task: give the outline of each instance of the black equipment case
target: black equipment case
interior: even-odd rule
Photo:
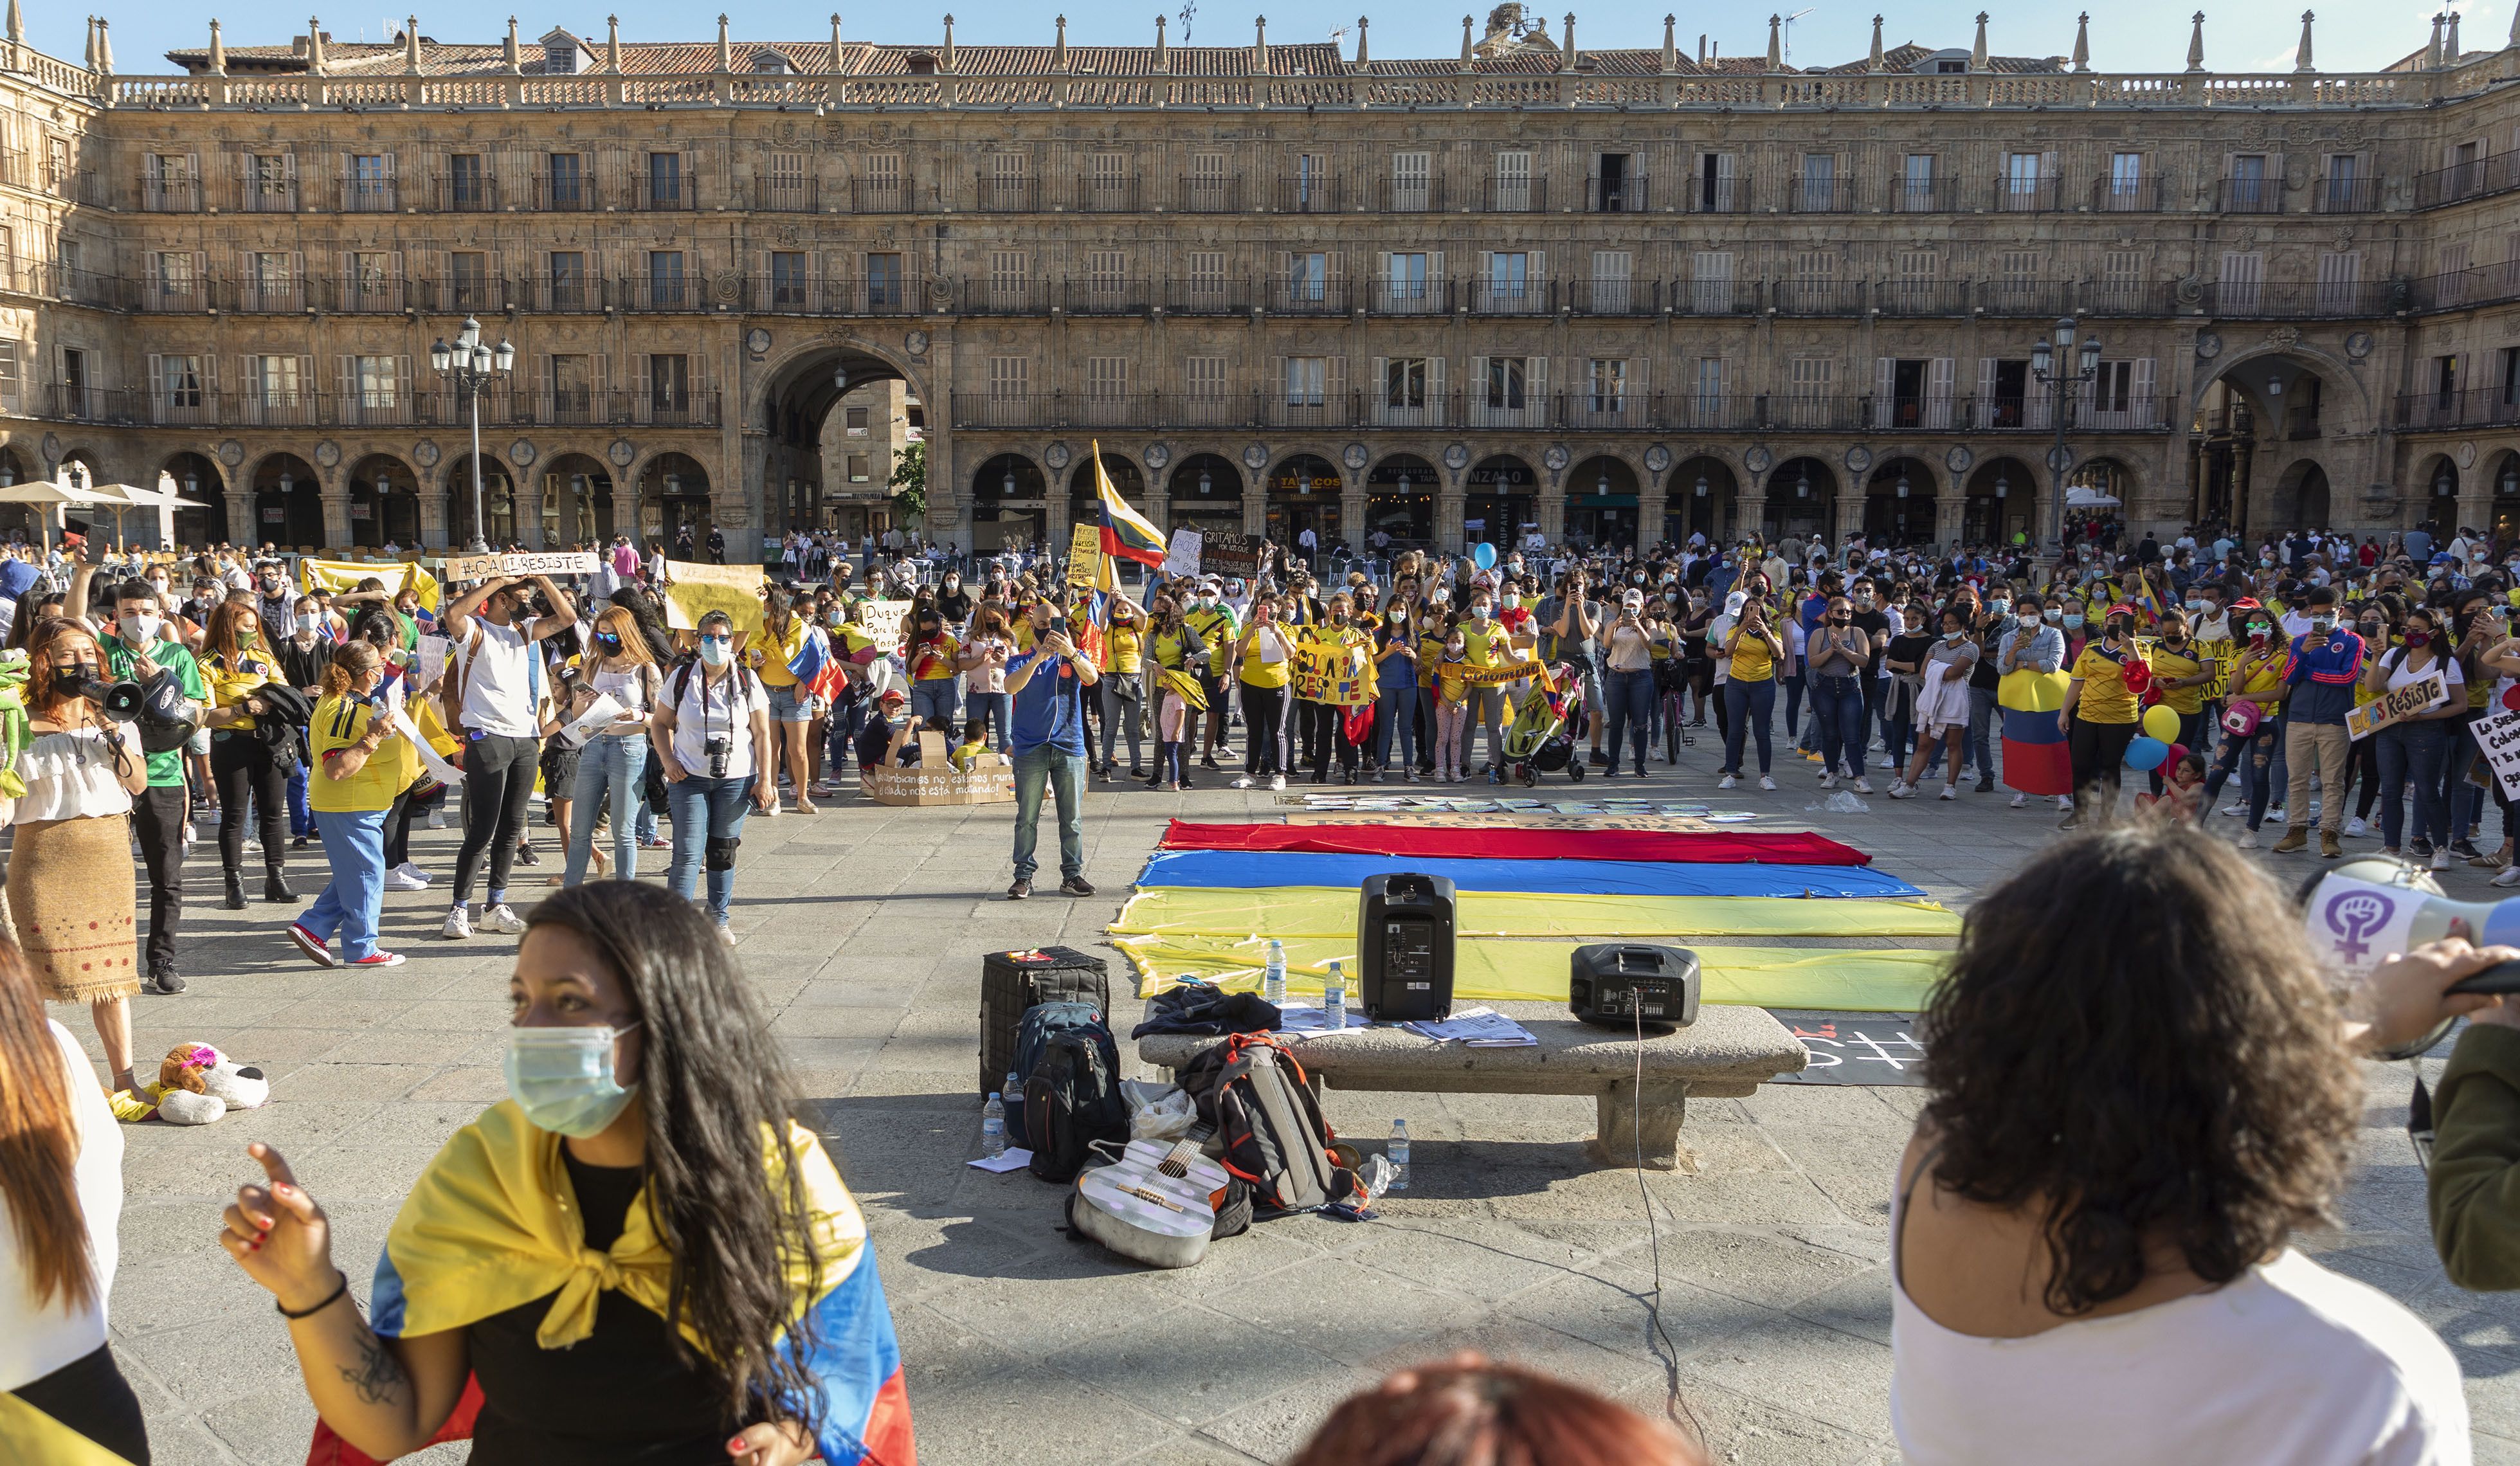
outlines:
[[[1106,963],[1100,957],[1064,947],[1056,946],[1028,951],[993,953],[984,957],[980,1018],[979,1091],[982,1096],[1000,1091],[1007,1075],[1014,1069],[1018,1027],[1026,1010],[1041,1002],[1066,1000],[1089,1002],[1104,1014],[1110,1011]]]
[[[1700,1000],[1701,976],[1697,955],[1685,949],[1630,943],[1580,945],[1570,955],[1570,1012],[1578,1020],[1618,1030],[1662,1031],[1694,1023]]]
[[[1358,933],[1358,993],[1366,1012],[1375,1021],[1398,1022],[1447,1019],[1453,1003],[1457,904],[1456,886],[1450,878],[1415,873],[1394,873],[1368,877],[1361,883]]]

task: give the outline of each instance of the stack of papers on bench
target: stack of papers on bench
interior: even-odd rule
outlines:
[[[1281,1006],[1280,1032],[1328,1036],[1334,1031],[1329,1028],[1326,1010],[1318,1004],[1287,1003]],[[1348,1031],[1362,1030],[1372,1025],[1372,1018],[1360,1009],[1351,1008],[1346,1011],[1344,1027]]]
[[[1483,1006],[1458,1010],[1451,1018],[1441,1021],[1415,1021],[1400,1025],[1409,1031],[1439,1042],[1460,1043],[1471,1047],[1537,1046],[1537,1038],[1513,1019]]]

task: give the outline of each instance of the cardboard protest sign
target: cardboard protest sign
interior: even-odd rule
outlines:
[[[1254,578],[1261,572],[1262,549],[1239,534],[1209,534],[1202,538],[1199,555],[1199,567],[1202,573]]]
[[[1202,533],[1187,526],[1172,530],[1163,573],[1168,576],[1192,576],[1200,573],[1202,566]]]
[[[732,618],[738,631],[747,634],[747,641],[762,633],[762,602],[758,593],[763,584],[763,571],[759,565],[721,565],[666,560],[665,598],[666,624],[673,629],[695,629],[700,617],[712,610],[723,610]]]
[[[861,769],[861,791],[877,803],[891,806],[964,805],[1013,802],[1012,763],[1000,754],[984,751],[975,756],[972,769],[965,773],[950,766],[945,736],[931,731],[916,734],[922,762],[915,767],[872,766]]]
[[[2520,799],[2520,711],[2499,711],[2471,724],[2471,731],[2507,798]]]
[[[598,555],[585,552],[518,553],[464,556],[449,555],[444,563],[447,579],[455,581],[481,580],[496,576],[568,576],[593,574],[598,566]]]
[[[866,600],[860,604],[859,623],[873,641],[877,651],[889,653],[898,650],[902,644],[902,625],[913,603],[909,600]]]
[[[1099,524],[1081,524],[1074,525],[1066,572],[1067,584],[1071,587],[1091,590],[1099,584],[1102,551]]]
[[[2397,689],[2385,692],[2367,704],[2350,710],[2347,715],[2347,729],[2350,739],[2359,740],[2381,729],[2408,718],[2446,705],[2450,697],[2444,678],[2436,672]]]

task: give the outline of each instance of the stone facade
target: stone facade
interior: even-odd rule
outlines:
[[[489,45],[293,43],[169,52],[172,75],[115,75],[100,27],[84,67],[0,46],[0,473],[24,479],[79,457],[101,480],[196,485],[182,534],[309,545],[440,545],[471,534],[473,489],[468,407],[428,367],[468,315],[516,348],[515,372],[481,398],[480,458],[490,531],[542,545],[719,526],[739,546],[797,522],[865,527],[916,403],[929,462],[927,531],[967,546],[1064,534],[1093,494],[1091,452],[1158,524],[1445,543],[1519,528],[1614,542],[1762,526],[1936,541],[2049,532],[2060,400],[2063,477],[2123,500],[2129,520],[2391,530],[2428,518],[2520,528],[2520,50],[2461,53],[2453,34],[2371,71],[2312,70],[2258,76],[2188,72],[2093,73],[2078,60],[1898,45],[1823,70],[1658,49],[1591,50],[1501,9],[1459,59],[1376,61],[1334,44],[1109,47],[857,44],[631,44],[560,32]],[[2032,347],[2064,318],[2103,343],[2092,379],[2060,397],[2031,372]],[[846,482],[863,442],[874,483]]]

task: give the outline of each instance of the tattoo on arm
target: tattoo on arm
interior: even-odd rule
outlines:
[[[358,1356],[356,1364],[338,1366],[339,1375],[355,1392],[362,1403],[373,1405],[399,1401],[404,1397],[409,1381],[400,1363],[376,1334],[362,1329],[357,1342]]]

